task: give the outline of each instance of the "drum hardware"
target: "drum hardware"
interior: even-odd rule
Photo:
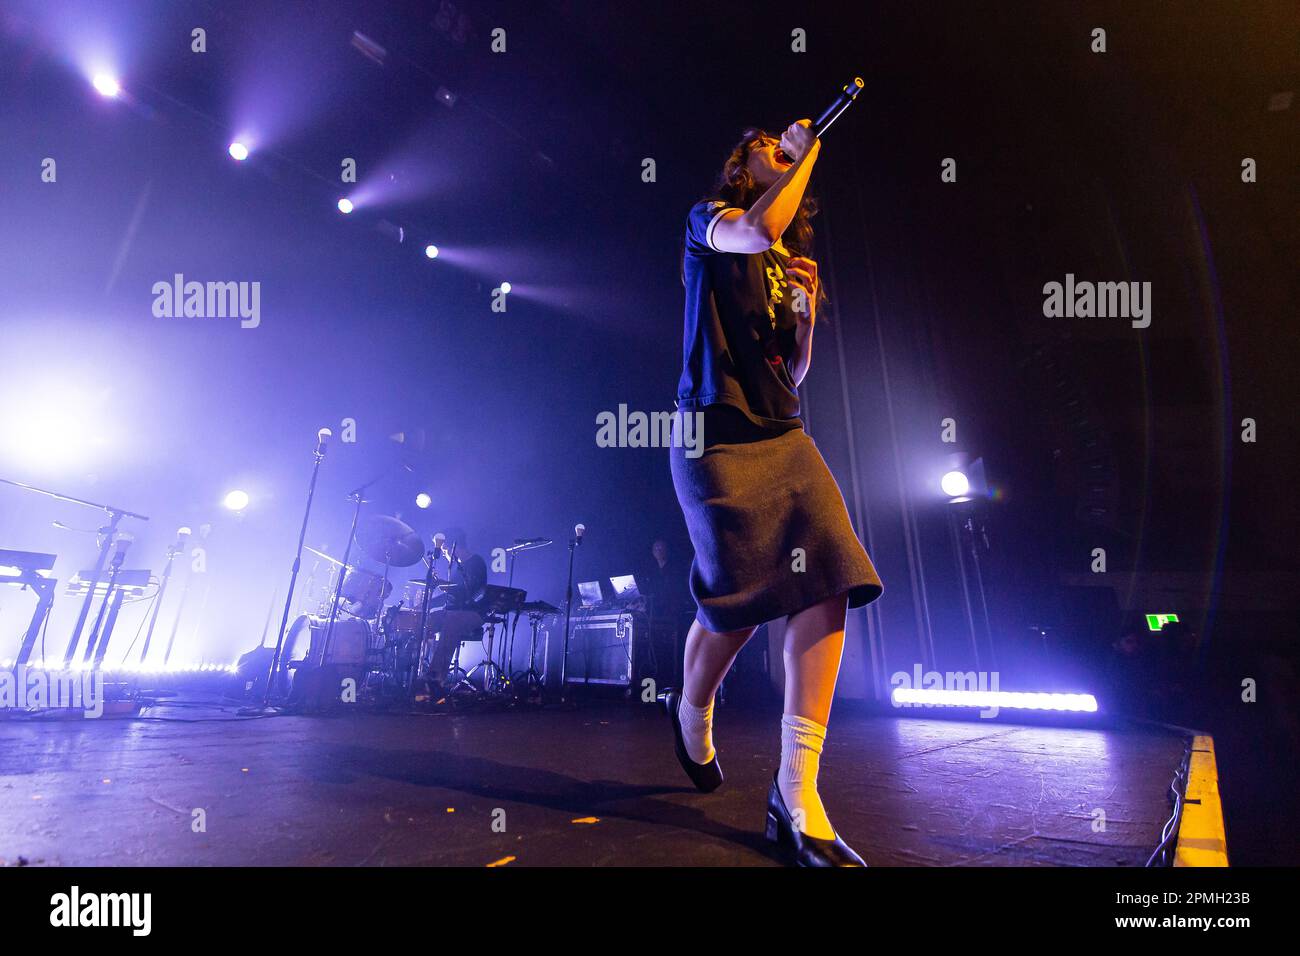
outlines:
[[[90,583],[70,640],[65,650],[63,664],[66,669],[71,662],[75,652],[105,567],[109,559],[109,552],[115,542],[118,526],[123,518],[132,518],[143,521],[150,520],[147,516],[110,505],[98,503],[66,495],[12,480],[0,478],[0,482],[39,494],[104,512],[109,516],[109,524],[102,528],[97,560],[90,577]]]
[[[57,579],[45,576],[42,572],[51,571],[57,559],[57,555],[51,554],[0,549],[0,584],[10,584],[31,588],[37,596],[37,604],[15,660],[16,666],[21,667],[26,665],[34,649],[37,640],[48,618],[57,585]]]
[[[530,628],[530,650],[527,670],[518,673],[513,680],[521,687],[522,697],[526,700],[531,698],[535,692],[540,697],[544,688],[543,675],[537,668],[536,659],[540,626],[545,617],[559,613],[560,609],[546,601],[540,600],[522,604],[515,616],[515,620],[511,635],[511,655],[513,651],[514,632],[517,628],[520,614],[527,614]]]

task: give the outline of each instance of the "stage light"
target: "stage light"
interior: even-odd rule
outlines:
[[[432,502],[431,496],[426,493],[422,492],[416,495],[415,502],[418,508],[423,509],[429,508]]]
[[[1086,694],[1012,692],[990,691],[968,691],[903,688],[893,689],[891,699],[898,704],[918,704],[928,706],[953,706],[984,709],[994,708],[1081,712],[1096,712],[1098,708],[1094,695]]]
[[[963,472],[954,470],[943,475],[940,483],[942,491],[951,499],[957,499],[966,496],[970,490],[970,483],[967,477]]]
[[[500,288],[503,293],[509,293],[511,290],[511,284],[508,282],[501,282]]]
[[[231,490],[225,497],[223,501],[224,506],[229,510],[237,512],[243,511],[248,505],[250,500],[248,494],[241,490]]]
[[[92,84],[97,91],[103,96],[107,98],[114,98],[118,96],[121,91],[120,83],[109,74],[100,72],[94,75],[92,79]]]
[[[346,198],[342,198],[338,200],[337,207],[342,214],[350,214],[354,208],[352,201]]]
[[[437,258],[439,251],[437,245],[430,244],[426,246],[424,251],[427,258],[432,259]]]
[[[237,141],[231,143],[228,149],[229,155],[234,159],[241,162],[247,159],[249,155],[249,151],[246,145]]]

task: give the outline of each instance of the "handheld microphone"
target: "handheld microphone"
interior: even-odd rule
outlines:
[[[864,87],[864,81],[859,77],[854,77],[849,83],[844,86],[839,94],[831,104],[811,125],[815,136],[820,137],[830,126],[855,100]]]
[[[815,137],[820,138],[832,124],[855,100],[864,87],[864,81],[859,77],[854,77],[849,83],[845,85],[832,103],[812,122],[810,127]],[[784,150],[777,150],[784,156]]]
[[[586,529],[584,524],[579,523],[574,526],[574,539],[576,544],[581,545]]]
[[[327,427],[323,427],[318,430],[317,437],[318,441],[315,453],[318,456],[324,456],[328,441],[332,436],[332,431]]]

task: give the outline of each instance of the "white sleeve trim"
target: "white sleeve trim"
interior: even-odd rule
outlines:
[[[705,237],[706,244],[712,249],[717,252],[723,252],[713,243],[713,235],[716,226],[724,214],[728,213],[734,209],[738,211],[738,207],[728,207],[724,205],[712,219],[707,227]]]

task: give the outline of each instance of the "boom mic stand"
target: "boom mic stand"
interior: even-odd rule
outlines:
[[[110,517],[110,523],[106,527],[97,559],[73,633],[64,653],[63,668],[68,669],[75,654],[76,648],[85,625],[115,537],[117,526],[125,516],[143,521],[150,520],[147,516],[116,507],[66,495],[12,480],[0,478],[0,482],[59,500],[106,512]]]

